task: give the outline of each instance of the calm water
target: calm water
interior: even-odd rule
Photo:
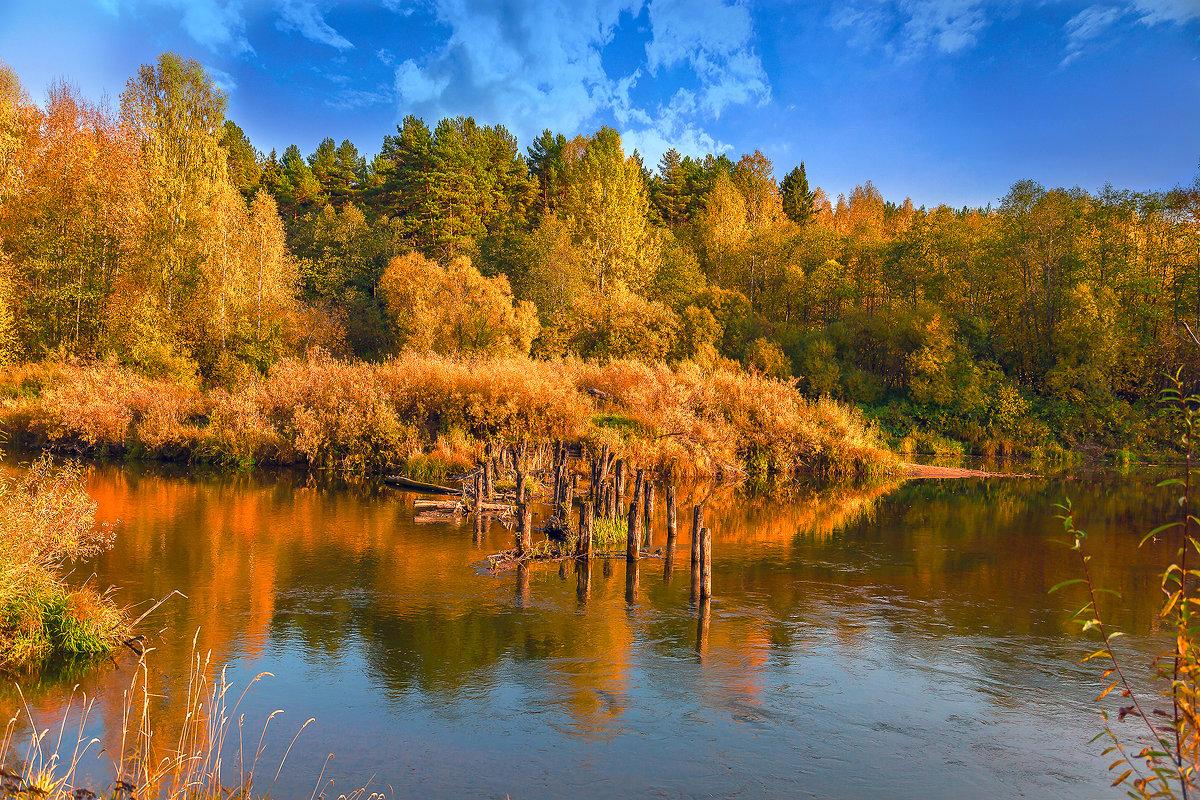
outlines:
[[[689,599],[688,528],[680,533],[681,565],[667,578],[662,560],[646,559],[632,576],[623,561],[595,561],[589,575],[553,564],[492,575],[479,569],[482,556],[512,545],[512,534],[496,522],[477,538],[470,524],[415,524],[410,494],[307,486],[301,476],[221,477],[113,466],[95,468],[89,483],[102,520],[119,520],[116,547],[75,574],[115,586],[122,603],[184,592],[152,616],[153,670],[167,686],[158,727],[178,728],[182,700],[169,683],[187,671],[194,636],[239,686],[263,670],[275,674],[254,686],[241,707],[254,738],[269,712],[280,709],[263,763],[274,764],[303,720],[317,718],[298,739],[273,794],[309,798],[328,753],[337,795],[370,779],[397,797],[1116,797],[1093,737],[1099,670],[1076,663],[1086,645],[1066,619],[1075,595],[1047,595],[1048,587],[1077,573],[1050,506],[1070,494],[1090,540],[1099,584],[1123,592],[1115,620],[1129,632],[1139,666],[1158,646],[1152,631],[1163,545],[1137,550],[1136,541],[1168,508],[1154,474],[1076,476],[1049,480],[917,481],[864,493],[823,493],[785,503],[718,495],[708,500],[708,523],[714,531],[714,598],[706,629]],[[39,725],[58,721],[73,682],[98,700],[90,730],[112,751],[131,662],[125,657],[93,671],[25,687]],[[0,712],[16,707],[11,690],[0,698]],[[660,507],[655,546],[666,537]]]

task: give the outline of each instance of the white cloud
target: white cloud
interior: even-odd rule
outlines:
[[[869,0],[839,7],[831,14],[830,21],[835,29],[850,31],[849,43],[860,48],[881,44],[884,52],[900,61],[910,60],[931,51],[947,55],[954,55],[974,47],[990,21],[989,5],[999,6],[995,0]]]
[[[237,87],[236,79],[229,73],[223,70],[207,65],[205,65],[205,70],[211,78],[214,85],[219,89],[227,94],[231,94]]]
[[[1110,29],[1115,22],[1122,16],[1122,10],[1109,6],[1092,5],[1082,10],[1065,24],[1064,29],[1067,39],[1066,53],[1061,62],[1061,66],[1066,66],[1079,57],[1088,43],[1097,38]]]
[[[762,104],[770,101],[770,86],[758,55],[753,48],[753,24],[748,10],[740,3],[727,3],[722,0],[651,0],[648,10],[652,37],[646,48],[649,69],[653,74],[660,68],[686,63],[701,83],[699,106],[705,112],[717,118],[727,106],[754,103]]]
[[[853,0],[835,8],[828,19],[833,28],[846,32],[848,43],[861,48],[878,47],[898,61],[910,60],[930,52],[951,55],[963,53],[977,46],[982,35],[995,19],[1028,11],[1041,12],[1058,4],[1041,0]],[[1087,42],[1097,40],[1129,13],[1145,25],[1186,24],[1200,19],[1200,0],[1112,0],[1112,5],[1093,5],[1074,15],[1064,27],[1068,42],[1064,65],[1077,58]]]
[[[601,58],[621,25],[640,19],[644,0],[520,0],[500,5],[482,0],[432,0],[437,23],[450,31],[440,48],[422,57],[410,58],[395,66],[395,88],[400,114],[413,113],[431,120],[444,116],[471,115],[483,122],[500,122],[526,142],[545,128],[566,133],[586,132],[609,113],[623,129],[629,150],[636,146],[650,158],[672,145],[692,152],[721,146],[699,128],[704,119],[713,119],[734,105],[767,102],[771,87],[753,45],[754,32],[748,12],[740,5],[708,0],[696,5],[675,0],[650,0],[648,8],[650,27],[645,62],[611,74]],[[695,79],[695,91],[676,95],[663,106],[637,100],[639,83],[663,69],[685,67]]]
[[[193,40],[214,52],[222,52],[238,55],[254,52],[245,35],[245,21],[240,0],[147,0],[94,0],[95,5],[107,13],[119,17],[123,9],[132,10],[142,6],[156,6],[180,12],[180,25]]]
[[[914,55],[921,50],[931,47],[944,54],[954,54],[977,45],[979,35],[989,22],[984,3],[979,0],[906,0],[900,7],[911,16],[904,26],[905,53]]]
[[[413,60],[408,59],[395,69],[395,89],[398,100],[404,104],[416,105],[438,100],[449,84],[449,77],[433,78],[422,72]]]
[[[122,10],[155,7],[179,12],[180,25],[190,38],[213,52],[231,55],[250,54],[254,52],[246,36],[246,13],[244,0],[93,0],[96,6],[113,16],[119,16]],[[295,32],[316,43],[328,45],[342,51],[353,48],[353,44],[327,23],[315,0],[273,0],[266,2],[250,0],[251,7],[263,7],[270,13],[277,14],[276,28],[286,33]]]
[[[1200,18],[1200,0],[1133,0],[1132,9],[1139,14],[1139,21],[1148,25],[1168,23],[1183,24]]]
[[[328,45],[342,51],[351,49],[355,46],[331,26],[327,22],[314,0],[279,0],[279,18],[276,25],[283,32],[296,32],[313,42]]]
[[[344,88],[331,93],[325,100],[325,104],[335,110],[344,111],[390,102],[395,98],[393,92],[383,90],[375,91]]]

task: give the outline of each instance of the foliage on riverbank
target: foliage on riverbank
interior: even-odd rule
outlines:
[[[27,445],[85,454],[216,462],[234,465],[286,464],[363,474],[412,469],[430,477],[473,466],[487,442],[567,440],[597,449],[606,444],[621,456],[674,477],[768,476],[785,481],[801,477],[859,479],[894,470],[898,464],[860,414],[831,400],[805,400],[791,383],[729,368],[704,371],[687,362],[675,368],[625,359],[601,365],[573,359],[547,361],[518,357],[467,359],[411,352],[378,364],[343,362],[315,349],[304,359],[282,359],[263,378],[248,379],[231,390],[203,390],[145,377],[114,364],[25,366],[0,373],[0,423]]]
[[[72,590],[61,576],[66,564],[92,555],[112,545],[110,530],[95,525],[95,504],[85,492],[81,468],[71,464],[57,469],[45,455],[34,463],[23,476],[0,475],[0,669],[13,670],[42,663],[50,659],[110,653],[127,627],[127,620],[108,595],[86,586]]]

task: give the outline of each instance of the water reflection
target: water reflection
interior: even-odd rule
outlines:
[[[1069,493],[1090,539],[1097,581],[1124,598],[1110,613],[1121,628],[1145,634],[1157,608],[1157,568],[1170,551],[1166,542],[1137,551],[1136,539],[1166,507],[1150,476],[1090,475],[1086,480],[930,482],[806,494],[783,501],[747,500],[733,492],[679,491],[680,511],[705,500],[705,525],[713,531],[715,600],[698,601],[696,569],[675,569],[673,541],[660,559],[526,566],[491,577],[474,569],[482,554],[510,546],[512,533],[494,520],[414,524],[411,496],[314,484],[294,476],[192,476],[102,466],[89,482],[103,520],[121,519],[117,545],[88,568],[130,604],[180,589],[189,597],[155,612],[152,662],[164,699],[155,713],[165,740],[183,724],[180,676],[186,675],[195,635],[198,651],[246,676],[267,668],[279,677],[256,687],[246,703],[247,716],[281,707],[298,719],[318,717],[318,733],[298,741],[277,794],[308,792],[326,752],[337,752],[340,776],[377,774],[405,794],[557,796],[573,786],[591,796],[663,793],[794,794],[801,783],[816,794],[857,795],[871,788],[902,796],[1024,789],[1089,797],[1105,778],[1086,742],[1096,730],[1087,704],[1096,676],[1073,663],[1082,645],[1065,619],[1071,599],[1045,592],[1075,568],[1066,549],[1055,545],[1051,504]],[[34,715],[53,723],[72,683],[97,698],[96,735],[115,753],[130,660],[32,687]],[[688,559],[692,515],[683,512],[677,548]],[[665,508],[656,508],[651,541],[666,541]],[[869,774],[846,767],[853,752],[871,753]],[[944,744],[950,730],[970,756]]]

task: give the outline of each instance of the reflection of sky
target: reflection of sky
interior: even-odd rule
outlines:
[[[765,151],[781,175],[800,162],[832,198],[869,178],[895,203],[910,195],[917,204],[983,205],[1002,196],[1015,180],[1029,178],[1052,185],[1160,189],[1191,180],[1198,156],[1194,132],[1200,124],[1200,6],[1192,0],[1063,0],[1051,4],[994,0],[855,0],[809,3],[648,0],[512,0],[502,3],[311,0],[91,0],[10,1],[0,5],[0,51],[37,96],[64,72],[91,97],[117,96],[137,67],[169,49],[203,62],[230,93],[230,114],[264,152],[297,144],[306,155],[325,137],[350,138],[365,153],[378,153],[383,137],[409,112],[433,122],[444,116],[472,115],[485,124],[504,123],[526,148],[544,127],[571,136],[613,124],[652,166],[669,145],[685,153]]]
[[[235,693],[259,671],[272,671],[242,701],[248,750],[269,713],[279,708],[259,770],[268,783],[292,735],[308,716],[316,718],[293,747],[275,796],[310,794],[326,757],[339,794],[372,776],[403,796],[690,796],[960,796],[984,793],[1091,797],[1105,785],[1104,765],[1086,743],[1099,728],[1090,704],[1099,672],[1075,663],[1084,646],[1063,621],[1070,599],[1044,594],[1070,565],[1063,552],[1044,545],[1043,510],[1063,485],[914,483],[868,501],[838,493],[783,504],[716,499],[707,513],[715,534],[715,598],[703,655],[698,657],[696,610],[689,606],[687,561],[664,584],[661,559],[641,562],[636,602],[627,603],[624,563],[593,567],[590,600],[580,602],[575,574],[549,566],[532,569],[527,602],[520,600],[514,572],[482,577],[470,565],[508,534],[495,525],[481,549],[472,546],[470,526],[416,526],[398,496],[366,497],[243,478],[193,481],[105,469],[91,480],[104,518],[121,511],[118,546],[96,564],[100,582],[121,582],[121,600],[161,595],[166,585],[181,588],[191,600],[173,603],[151,664],[171,675],[186,670],[192,630],[218,663],[229,658]],[[1156,509],[1127,484],[1099,481],[1088,489],[1071,485],[1081,520],[1091,517],[1096,545],[1115,566],[1103,578],[1131,595],[1152,570],[1132,528]],[[123,666],[72,679],[98,698],[93,729],[109,749],[129,670]],[[34,714],[54,720],[56,690],[32,690]],[[162,731],[179,724],[176,689]],[[1157,645],[1135,638],[1143,653]]]

